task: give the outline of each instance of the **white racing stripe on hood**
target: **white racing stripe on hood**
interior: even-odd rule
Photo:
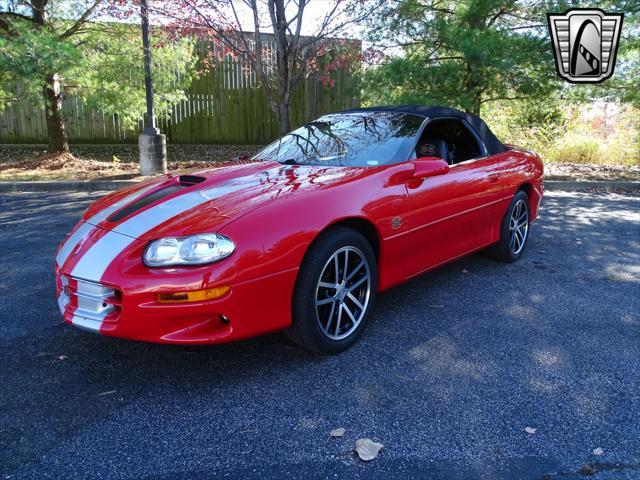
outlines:
[[[79,243],[83,239],[92,231],[94,227],[88,223],[84,223],[70,236],[69,236],[62,246],[58,253],[56,257],[57,266],[62,267],[70,254]]]
[[[225,185],[205,190],[198,190],[174,197],[136,215],[119,225],[96,242],[83,256],[76,265],[71,273],[73,277],[99,282],[105,271],[117,256],[137,238],[163,223],[184,212],[220,196],[247,188],[247,182]]]
[[[134,241],[134,239],[114,232],[108,232],[93,245],[88,250],[74,267],[71,273],[72,277],[88,280],[96,282],[100,282],[102,276],[112,261],[128,246]]]
[[[62,267],[71,253],[80,242],[93,230],[93,226],[101,222],[118,209],[136,199],[157,185],[153,184],[143,188],[129,195],[100,211],[87,220],[65,241],[56,257],[57,266]]]
[[[87,220],[87,223],[92,223],[90,224],[96,225],[104,220],[113,213],[117,210],[126,205],[132,202],[137,199],[150,190],[158,186],[159,185],[154,183],[135,192],[127,196],[102,210]]]
[[[143,235],[159,225],[184,212],[204,203],[215,199],[223,195],[235,192],[247,188],[247,182],[239,183],[230,182],[229,184],[215,187],[209,189],[190,192],[170,199],[138,214],[114,228],[113,230],[124,235],[137,238]]]

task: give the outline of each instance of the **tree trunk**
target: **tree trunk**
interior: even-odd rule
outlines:
[[[48,142],[48,151],[54,153],[68,153],[69,149],[66,131],[62,114],[62,95],[60,91],[59,79],[57,74],[50,74],[47,77],[44,89]]]
[[[277,112],[280,134],[284,135],[290,131],[291,131],[291,127],[289,105],[285,101],[281,101],[278,106],[278,114]]]
[[[468,101],[465,107],[465,112],[478,116],[479,116],[482,99],[482,92],[481,81],[477,78],[476,73],[477,66],[467,61],[465,66],[464,83],[464,90],[465,96]]]
[[[479,94],[474,94],[473,101],[472,105],[464,110],[468,113],[478,116],[480,116],[481,102],[481,95]]]
[[[282,136],[291,130],[290,113],[290,98],[291,82],[290,59],[290,49],[289,40],[287,37],[287,30],[288,26],[286,16],[286,7],[285,0],[268,0],[269,11],[274,31],[274,36],[276,51],[276,62],[278,89],[277,95],[279,96],[276,114],[278,118],[279,129]]]

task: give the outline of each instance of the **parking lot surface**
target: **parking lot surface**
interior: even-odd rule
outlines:
[[[2,478],[282,478],[559,479],[574,478],[625,479],[640,479],[640,197],[631,195],[551,192],[545,198],[540,220],[533,225],[525,257],[515,264],[501,264],[475,254],[382,294],[367,332],[355,347],[338,356],[320,356],[299,350],[278,334],[230,345],[195,348],[146,344],[92,335],[63,324],[54,299],[53,260],[57,246],[95,195],[82,193],[0,195],[0,381],[0,474]],[[353,454],[354,442],[363,436],[385,444],[377,459],[364,464]],[[331,439],[328,432],[341,426],[347,430],[342,438]]]

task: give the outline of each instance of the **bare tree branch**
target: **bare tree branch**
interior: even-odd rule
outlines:
[[[94,0],[94,3],[75,21],[73,25],[59,36],[62,39],[68,38],[78,33],[81,28],[88,22],[90,18],[98,7],[104,0]]]
[[[357,8],[362,0],[336,0],[328,4],[313,33],[307,36],[303,34],[308,6],[311,0],[155,0],[149,8],[166,22],[186,32],[193,32],[222,46],[230,52],[239,57],[254,70],[258,83],[264,90],[271,109],[278,118],[287,117],[279,123],[282,131],[289,125],[289,103],[294,88],[312,72],[321,68],[320,56],[332,55],[342,47],[334,37],[343,33],[351,26],[363,21],[371,13],[371,9]],[[254,32],[243,32],[245,8],[250,11]],[[273,43],[267,44],[262,27],[273,28]],[[383,5],[385,0],[369,0],[378,5]],[[271,54],[275,56],[275,63],[269,58]]]

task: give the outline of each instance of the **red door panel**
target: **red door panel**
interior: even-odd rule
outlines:
[[[502,197],[500,171],[492,157],[480,159],[453,165],[448,173],[420,181],[413,181],[408,184],[409,199],[412,208],[410,242],[414,254],[407,267],[408,276],[412,276],[488,244],[492,242],[497,219],[501,214],[500,204]]]

